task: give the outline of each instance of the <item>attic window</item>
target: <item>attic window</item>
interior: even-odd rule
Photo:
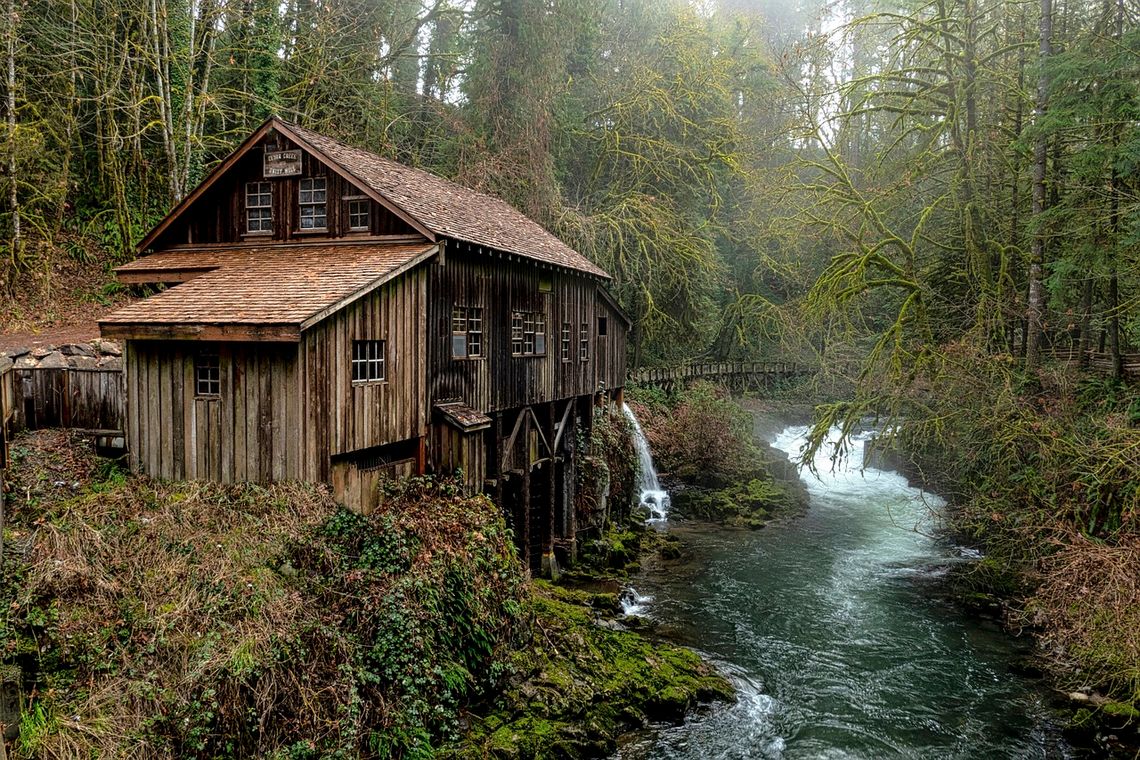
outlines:
[[[322,177],[300,179],[299,187],[300,227],[302,231],[313,230],[325,230],[327,226],[327,191],[326,178]]]
[[[195,396],[200,397],[216,397],[220,395],[220,367],[219,356],[216,350],[205,349],[198,352],[195,358]]]
[[[352,231],[366,231],[370,229],[370,204],[368,199],[351,199],[348,204],[349,229]]]
[[[250,234],[268,234],[272,232],[272,186],[270,182],[259,182],[246,183],[246,232]]]

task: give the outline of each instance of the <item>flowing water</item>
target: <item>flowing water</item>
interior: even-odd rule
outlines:
[[[819,478],[801,473],[811,501],[806,514],[755,532],[728,531],[704,527],[675,527],[698,561],[639,579],[640,611],[656,620],[662,632],[693,646],[720,664],[738,684],[740,697],[736,705],[715,708],[680,725],[646,733],[622,748],[622,758],[1060,758],[1072,756],[1050,721],[1040,684],[1016,674],[1014,664],[1026,652],[993,624],[976,620],[935,594],[937,578],[952,561],[965,561],[968,554],[930,536],[941,501],[910,486],[902,476],[873,469],[861,470],[861,446],[856,443],[844,469],[832,473],[826,454],[818,460]],[[772,445],[794,456],[799,454],[806,427],[781,431]]]
[[[623,411],[630,422],[633,430],[634,442],[639,461],[639,472],[638,485],[641,506],[648,510],[650,523],[661,522],[667,519],[670,502],[669,494],[661,486],[656,468],[653,462],[649,446],[641,426],[635,415],[628,405],[623,404]]]

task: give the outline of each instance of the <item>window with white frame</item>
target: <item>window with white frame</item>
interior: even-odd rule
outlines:
[[[217,350],[207,348],[199,351],[195,356],[195,396],[200,397],[216,397],[220,395],[220,362]]]
[[[350,231],[368,231],[370,228],[370,201],[366,198],[355,198],[348,201],[348,218]]]
[[[572,357],[571,353],[572,345],[572,325],[568,322],[563,322],[561,332],[561,346],[560,344],[561,360],[564,362],[570,362]]]
[[[300,230],[324,230],[327,226],[327,181],[325,177],[302,178],[299,183]]]
[[[457,359],[474,358],[479,358],[483,356],[483,311],[482,307],[454,306],[452,313],[452,357]]]
[[[540,356],[545,355],[546,345],[546,319],[545,314],[538,312],[513,311],[511,317],[512,356]]]
[[[272,183],[259,181],[246,183],[245,205],[246,209],[246,233],[251,234],[268,234],[272,232]]]
[[[381,381],[386,379],[385,353],[386,341],[370,340],[359,340],[353,341],[352,368],[352,383],[363,383]]]
[[[589,360],[589,336],[588,323],[584,322],[580,324],[579,347],[579,360],[584,362]]]

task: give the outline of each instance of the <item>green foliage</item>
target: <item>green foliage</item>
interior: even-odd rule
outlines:
[[[336,507],[325,494],[310,487],[221,486],[155,483],[128,477],[114,464],[89,465],[90,485],[19,504],[8,525],[21,542],[20,562],[6,566],[0,623],[0,653],[38,681],[37,696],[26,711],[17,757],[79,755],[116,755],[142,743],[154,757],[242,757],[257,753],[275,757],[426,757],[460,736],[459,711],[496,690],[510,670],[510,653],[527,634],[526,585],[499,510],[485,498],[466,499],[454,484],[419,478],[392,488],[384,511],[365,517]],[[27,459],[54,468],[51,459],[38,452]]]

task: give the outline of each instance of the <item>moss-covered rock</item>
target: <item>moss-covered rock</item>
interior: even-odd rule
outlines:
[[[513,665],[519,676],[482,717],[472,717],[464,742],[450,750],[455,756],[487,756],[509,758],[554,757],[591,757],[612,753],[620,734],[653,721],[679,721],[693,708],[713,701],[734,699],[733,686],[691,650],[652,641],[632,632],[598,626],[593,608],[582,603],[582,593],[542,585],[528,604],[534,621],[532,646],[519,652]]]
[[[765,472],[759,472],[749,480],[720,488],[706,488],[692,486],[677,490],[673,497],[673,510],[675,515],[687,518],[720,522],[729,526],[756,529],[764,526],[775,513],[789,511],[797,505],[795,494],[782,483],[774,479]]]

